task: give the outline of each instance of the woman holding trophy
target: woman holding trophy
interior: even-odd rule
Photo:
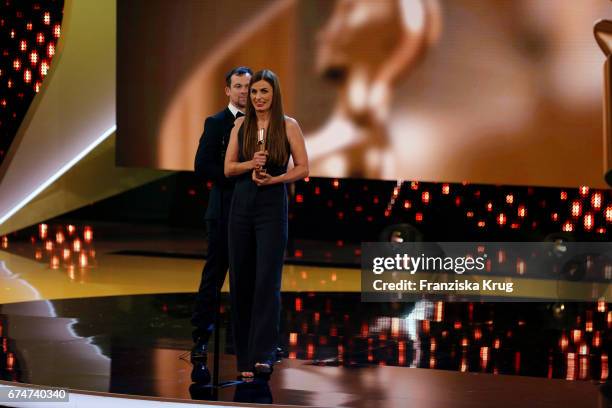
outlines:
[[[226,155],[224,170],[227,177],[237,177],[229,218],[229,259],[232,318],[238,370],[242,378],[250,378],[258,374],[269,376],[274,362],[279,341],[280,300],[281,278],[287,237],[288,211],[286,184],[308,177],[308,158],[302,132],[297,121],[284,115],[280,85],[277,77],[271,70],[263,70],[254,74],[250,80],[248,101],[244,117],[237,119],[231,133]],[[294,166],[288,170],[288,163],[291,156]]]

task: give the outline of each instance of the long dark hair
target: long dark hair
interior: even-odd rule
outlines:
[[[243,126],[244,135],[242,145],[242,153],[245,158],[251,158],[258,149],[257,140],[257,121],[256,112],[251,99],[250,94],[251,86],[257,82],[263,80],[269,83],[273,91],[268,128],[265,140],[265,149],[269,152],[268,163],[282,166],[287,163],[289,155],[289,147],[286,134],[285,119],[283,108],[281,91],[279,81],[275,73],[270,70],[265,69],[255,73],[250,80],[249,89],[249,93]]]

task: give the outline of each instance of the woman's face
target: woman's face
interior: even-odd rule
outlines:
[[[273,97],[273,88],[268,82],[264,80],[260,80],[252,84],[250,90],[250,95],[251,101],[256,111],[262,112],[263,111],[267,111],[270,109]]]

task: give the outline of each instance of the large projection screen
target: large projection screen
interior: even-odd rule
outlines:
[[[612,17],[612,6],[604,0],[261,0],[180,0],[118,0],[117,137],[118,165],[175,170],[192,170],[194,157],[206,117],[226,107],[224,75],[232,67],[245,64],[255,70],[270,68],[280,76],[286,113],[300,121],[306,140],[310,161],[311,176],[344,177],[545,186],[581,186],[606,187],[603,178],[602,94],[604,58],[592,37],[594,21]]]

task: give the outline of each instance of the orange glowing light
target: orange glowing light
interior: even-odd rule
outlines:
[[[51,21],[50,12],[46,11],[43,15],[43,22],[45,25],[49,25]]]
[[[30,69],[26,69],[25,71],[24,69],[24,82],[26,83],[30,83],[32,79],[32,73]]]
[[[486,205],[486,208],[488,212],[492,212],[493,208],[493,203],[489,201]]]
[[[568,196],[567,192],[565,191],[561,191],[560,194],[560,199],[564,201],[565,200],[567,200]]]
[[[518,208],[517,213],[520,218],[524,218],[526,216],[527,212],[526,207],[523,205],[519,205]]]
[[[49,43],[47,47],[47,55],[50,59],[51,58],[55,55],[55,46],[53,43]]]
[[[604,313],[606,310],[606,302],[603,300],[598,300],[597,305],[597,311],[601,313]]]
[[[600,209],[602,205],[602,194],[599,192],[595,192],[591,197],[591,206],[595,209]]]
[[[64,234],[61,232],[57,232],[56,235],[56,241],[59,245],[60,244],[64,243],[65,239]]]
[[[514,198],[513,194],[507,194],[506,197],[506,203],[509,204],[513,204],[514,200]]]
[[[414,190],[418,190],[419,188],[419,182],[417,181],[412,181],[411,184],[411,189]]]
[[[427,191],[423,191],[421,195],[421,199],[424,204],[428,204],[430,201],[430,193]]]
[[[73,225],[68,225],[67,228],[67,230],[70,236],[71,236],[75,233],[76,229],[77,228]]]
[[[292,347],[293,346],[297,345],[298,335],[299,334],[295,332],[291,332],[289,336],[289,343]]]
[[[507,218],[504,213],[500,213],[497,217],[497,223],[501,226],[505,225],[507,221]]]
[[[525,273],[526,269],[526,265],[525,261],[520,258],[517,258],[516,265],[516,270],[517,274],[522,275]]]
[[[489,347],[481,347],[480,350],[480,358],[481,368],[484,372],[485,371],[488,365],[489,357]]]
[[[9,371],[13,371],[14,368],[15,358],[14,354],[12,352],[8,352],[10,353],[7,353],[6,362],[6,369]]]
[[[469,343],[469,340],[467,338],[463,338],[461,344],[463,348],[468,347]]]
[[[587,378],[588,372],[589,363],[588,361],[588,357],[584,356],[581,356],[579,362],[579,379],[583,380]]]
[[[1,240],[2,246],[3,250],[4,249],[8,248],[8,237],[4,236],[3,236]]]
[[[412,204],[410,200],[405,200],[403,205],[404,209],[410,209],[412,206]]]
[[[418,211],[415,215],[415,221],[420,223],[421,222],[423,221],[423,213],[419,212]]]
[[[307,345],[307,359],[312,359],[314,355],[314,345],[311,343]]]
[[[49,65],[47,61],[46,60],[42,60],[41,62],[40,69],[40,73],[42,76],[46,76],[48,72],[49,68]]]
[[[474,216],[474,212],[472,211],[467,211],[466,213],[466,217],[469,218],[473,218]]]
[[[63,251],[63,258],[64,260],[68,260],[71,256],[71,252],[70,249],[66,248]]]
[[[20,45],[19,47],[22,52],[26,51],[27,49],[27,42],[26,40],[22,40],[20,41]]]
[[[338,179],[334,179],[332,182],[332,187],[333,185],[334,189],[338,189],[340,185],[339,181]]]
[[[461,362],[460,371],[463,372],[467,372],[467,367],[468,369],[467,363],[467,359],[464,355],[464,357],[462,357]]]
[[[500,349],[501,343],[500,339],[498,338],[496,338],[494,342],[494,348],[496,349]]]
[[[19,71],[21,68],[21,63],[20,59],[16,58],[13,62],[13,67],[15,71]]]
[[[567,221],[563,224],[562,231],[567,232],[573,232],[574,228],[574,224],[569,221]]]
[[[56,24],[54,25],[53,34],[55,38],[59,38],[61,34],[61,28],[60,24]]]
[[[482,330],[479,328],[475,328],[474,331],[474,339],[478,341],[479,340],[482,338]]]
[[[442,194],[444,195],[448,195],[450,192],[450,188],[449,184],[446,184],[446,183],[442,185]]]
[[[297,356],[296,352],[292,351],[294,352],[290,352],[288,355],[288,359],[296,359],[297,357]]]
[[[612,223],[612,205],[608,205],[605,210],[605,218],[608,223]]]
[[[594,223],[594,219],[593,215],[589,212],[584,215],[583,223],[585,231],[590,231],[593,229]]]
[[[58,269],[60,265],[60,260],[58,256],[57,255],[53,255],[51,259],[50,264],[51,269]]]
[[[593,347],[597,348],[600,347],[601,343],[601,336],[599,331],[596,331],[593,337],[593,344],[592,342]]]
[[[45,242],[45,249],[48,251],[52,251],[54,246],[53,243],[54,242],[49,240]]]
[[[609,373],[608,369],[608,356],[606,353],[602,353],[601,358],[601,373],[600,380],[603,381],[607,380],[608,378]]]
[[[82,245],[80,239],[76,238],[73,242],[73,248],[74,252],[80,252],[82,247]]]
[[[567,356],[567,360],[566,364],[567,368],[566,379],[571,381],[575,380],[576,362],[576,357],[574,353],[568,353]]]
[[[81,253],[79,257],[79,266],[82,268],[86,268],[88,265],[88,259],[87,254],[83,253]]]
[[[435,356],[431,356],[429,362],[429,368],[433,369],[434,368],[436,367],[436,360]]]
[[[29,58],[30,58],[30,62],[32,66],[36,65],[38,62],[38,54],[35,50],[31,52]]]
[[[444,307],[444,303],[441,301],[437,301],[434,306],[434,320],[437,322],[441,322],[443,318]]]
[[[481,221],[478,221],[477,225],[479,228],[483,228],[487,225],[486,224],[484,220],[479,220]]]
[[[580,342],[582,338],[582,331],[578,329],[574,329],[576,330],[572,330],[572,340],[574,344],[576,344]]]
[[[36,93],[40,92],[40,89],[41,85],[40,81],[36,81],[34,87],[34,89]]]
[[[581,216],[582,212],[582,203],[578,200],[574,200],[571,205],[571,213],[572,217],[577,218]]]
[[[302,311],[302,299],[298,297],[295,300],[295,310],[298,312]]]
[[[44,34],[42,33],[38,33],[36,37],[36,41],[39,45],[40,44],[44,43],[45,39]]]
[[[582,186],[579,188],[579,192],[582,197],[583,195],[583,197],[588,195],[590,188],[587,186]]]
[[[41,260],[43,256],[42,251],[40,250],[36,250],[35,253],[35,259],[37,260]]]

